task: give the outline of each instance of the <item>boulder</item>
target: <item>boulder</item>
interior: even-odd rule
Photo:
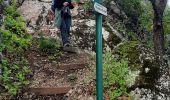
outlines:
[[[46,18],[48,13],[48,9],[49,10],[51,6],[50,7],[50,3],[42,2],[41,2],[37,0],[33,1],[31,0],[27,0],[23,2],[22,6],[17,9],[21,12],[25,19],[27,23],[27,28],[29,33],[34,33],[39,30],[41,30],[41,27],[43,27],[47,25],[48,19]]]
[[[82,49],[85,49],[91,51],[95,51],[96,49],[95,45],[96,39],[95,21],[96,20],[90,19],[83,19],[81,20],[73,20],[73,27],[71,28],[72,30],[71,29],[72,40],[73,44],[75,44]],[[109,41],[110,32],[107,31],[105,27],[102,27],[103,41],[104,44],[102,45],[104,46],[109,50],[110,50],[110,46],[106,43]],[[83,23],[85,24],[82,24]]]

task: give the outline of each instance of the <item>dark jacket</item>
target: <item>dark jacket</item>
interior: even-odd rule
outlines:
[[[75,7],[71,4],[71,0],[53,0],[52,3],[52,4],[51,8],[54,13],[56,8],[61,9],[64,7],[63,3],[66,2],[68,2],[70,4],[68,5],[70,9],[73,9]]]

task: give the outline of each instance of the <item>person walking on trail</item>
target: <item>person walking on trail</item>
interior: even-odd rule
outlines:
[[[72,23],[72,19],[70,9],[73,9],[75,4],[70,1],[72,0],[52,0],[52,4],[51,9],[53,13],[54,16],[55,14],[55,26],[59,28],[61,33],[62,42],[63,46],[63,49],[67,51],[66,49],[68,49],[69,52],[71,46],[70,39],[70,28]]]

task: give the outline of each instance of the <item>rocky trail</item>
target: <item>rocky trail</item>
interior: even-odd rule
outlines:
[[[61,49],[61,37],[60,30],[54,26],[54,19],[51,13],[51,8],[52,0],[16,0],[17,8],[15,13],[20,13],[22,17],[12,18],[15,14],[11,13],[10,17],[3,13],[1,9],[6,6],[0,4],[0,27],[4,28],[2,32],[5,37],[9,37],[0,48],[0,50],[3,46],[4,52],[0,53],[0,61],[7,58],[9,64],[3,61],[3,64],[0,64],[0,76],[3,75],[3,87],[0,83],[0,100],[9,100],[14,97],[6,93],[7,92],[14,94],[18,93],[14,100],[96,100],[96,96],[95,83],[96,79],[95,74],[95,62],[96,40],[96,29],[95,12],[93,8],[94,0],[71,0],[76,3],[75,7],[71,10],[72,18],[70,33],[70,41],[73,46],[82,50],[80,54],[64,52]],[[152,37],[156,36],[158,35],[153,35],[152,28],[154,29],[151,16],[153,17],[151,4],[150,1],[142,0],[105,0],[102,5],[108,9],[108,15],[103,17],[102,34],[103,54],[103,69],[104,91],[104,96],[105,100],[115,100],[114,98],[119,98],[117,100],[170,100],[170,69],[169,30],[168,31],[169,23],[165,24],[165,43],[168,47],[165,56],[161,57],[157,57],[153,47],[158,41],[152,41]],[[18,38],[17,35],[21,33],[26,33],[32,36],[29,38],[30,44],[26,52],[23,48],[23,55],[19,52],[16,56],[11,55],[9,56],[5,46],[9,47],[9,52],[12,47],[15,49],[19,45],[25,47],[27,39],[23,38],[22,36]],[[164,23],[168,22],[169,13],[169,9],[166,10]],[[11,30],[11,25],[5,24],[6,22],[13,23],[16,29]],[[7,7],[10,0],[0,0],[6,2],[4,3]],[[11,73],[11,66],[18,65],[18,68],[13,68]],[[25,80],[29,79],[29,86],[27,81],[23,81],[23,76]],[[15,22],[20,22],[21,18],[25,24]],[[20,53],[24,57],[17,57]],[[20,61],[24,63],[24,65],[20,65]],[[8,70],[3,71],[7,66]],[[9,13],[14,10],[9,9]],[[16,36],[12,34],[16,31]],[[25,65],[29,68],[25,70]],[[8,58],[16,58],[14,60]],[[11,34],[10,37],[7,33]],[[18,87],[21,91],[18,91]],[[4,26],[3,21],[5,21]],[[8,43],[11,39],[12,41]],[[15,45],[11,47],[14,43]],[[27,72],[32,72],[31,74]]]
[[[31,80],[30,84],[26,90],[17,97],[17,99],[22,100],[64,100],[68,98],[66,95],[70,91],[72,91],[71,94],[77,85],[82,84],[85,80],[86,76],[90,73],[90,69],[89,67],[90,63],[89,54],[84,53],[80,54],[63,52],[61,56],[55,60],[53,60],[51,61],[48,56],[44,55],[43,56],[39,54],[36,52],[30,52],[28,55],[29,60],[32,71],[33,69],[33,74],[29,76],[31,76]]]
[[[31,50],[26,54],[31,68],[33,72],[29,77],[31,80],[29,86],[22,91],[17,97],[16,100],[75,100],[96,100],[95,96],[95,80],[94,70],[94,59],[91,59],[91,55],[84,53],[79,54],[63,52],[58,58],[54,58],[48,55],[43,55],[36,51],[37,50]],[[18,0],[20,5],[18,10],[22,15],[26,23],[26,27],[27,33],[32,35],[35,38],[39,38],[42,36],[46,38],[54,38],[60,40],[60,33],[58,29],[54,27],[54,22],[51,18],[49,12],[51,5],[52,0]],[[72,11],[72,18],[71,36],[72,44],[76,46],[85,51],[94,53],[95,49],[96,51],[95,44],[96,40],[95,39],[95,19],[94,14],[90,11],[92,10],[90,6],[92,2],[85,0],[80,0],[80,4],[77,5]],[[105,24],[102,28],[103,38],[104,44],[104,50],[110,50],[122,41],[124,37],[119,33],[112,27],[110,22],[116,23],[119,20],[109,19],[113,21],[106,21],[105,20]],[[86,78],[90,76],[90,79]],[[117,8],[117,6],[113,5],[114,6]],[[115,15],[113,14],[112,18]]]
[[[94,92],[95,84],[90,81],[95,78],[88,79],[87,77],[91,76],[92,72],[92,67],[94,67],[94,60],[91,60],[91,55],[83,52],[79,54],[73,53],[69,53],[61,51],[61,55],[56,58],[54,56],[44,55],[41,54],[35,50],[31,50],[27,55],[33,74],[29,76],[31,80],[29,86],[15,99],[20,100],[95,100],[95,96],[91,96]],[[49,15],[49,10],[51,6],[51,0],[40,0],[42,1],[34,0],[36,1],[29,0],[25,0],[22,4],[18,9],[22,14],[27,23],[27,32],[37,39],[42,36],[46,38],[51,38],[60,39],[60,33],[58,29],[53,26],[53,21]],[[88,27],[89,23],[91,23],[91,26],[95,26],[94,20],[85,20],[84,15],[82,15],[84,11],[82,6],[76,6],[72,12],[73,20],[71,31],[71,35],[72,35],[71,39],[72,44],[78,47],[83,50],[90,50],[94,49],[94,44],[95,40],[91,37],[94,37],[94,27]],[[84,26],[79,23],[88,23]],[[36,48],[36,44],[32,47],[34,49]],[[83,20],[80,20],[80,16],[81,18]],[[86,25],[86,29],[84,29],[85,27]]]

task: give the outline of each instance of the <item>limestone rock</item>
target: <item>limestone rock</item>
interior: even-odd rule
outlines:
[[[33,33],[37,31],[37,30],[41,30],[42,27],[47,25],[48,24],[48,20],[47,18],[48,12],[51,6],[50,7],[50,3],[47,3],[41,2],[37,0],[33,1],[31,0],[28,0],[24,1],[24,2],[20,8],[19,6],[18,10],[21,12],[25,19],[27,23],[27,26],[30,32]]]
[[[49,12],[51,8],[51,0],[37,0],[33,1],[31,0],[27,0],[23,2],[22,6],[18,9],[23,15],[27,23],[27,29],[28,33],[35,35],[33,36],[38,36],[40,32],[41,33],[45,36],[48,37],[54,37],[59,39],[60,37],[60,30],[54,27],[54,22],[50,16],[50,12]],[[73,21],[72,19],[71,36],[71,41],[73,45],[77,46],[81,49],[85,50],[94,51],[96,50],[95,46],[96,38],[95,22],[94,17],[87,12],[86,11],[82,5],[79,5],[77,4],[73,10],[72,11]],[[108,26],[106,25],[102,27],[103,39],[104,43],[103,45],[105,49],[109,50],[114,46],[121,41],[118,36],[117,37],[113,35],[112,36],[113,32],[108,30]],[[114,43],[113,40],[120,40],[120,41]],[[83,4],[84,0],[82,0],[81,3],[82,4]]]
[[[96,39],[95,41],[96,37],[95,39],[96,32],[95,27],[95,20],[89,19],[86,19],[82,20],[73,20],[72,36],[72,40],[74,43],[72,44],[75,44],[79,46],[79,47],[83,49],[95,51],[95,43]],[[104,26],[102,29],[102,32],[104,41],[108,41],[110,35],[108,34],[111,34],[107,31],[106,30]],[[83,23],[85,24],[80,24]],[[106,45],[107,47],[107,44]]]

